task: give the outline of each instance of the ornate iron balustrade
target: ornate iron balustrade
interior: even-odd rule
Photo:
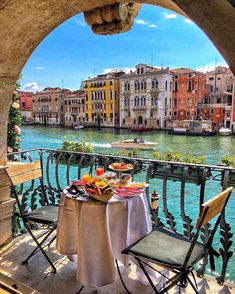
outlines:
[[[40,160],[42,165],[43,173],[43,182],[50,202],[57,205],[62,191],[73,180],[82,178],[83,173],[89,173],[94,174],[96,166],[101,165],[107,170],[109,165],[113,162],[122,161],[133,164],[134,169],[130,172],[134,180],[145,181],[151,185],[146,190],[146,196],[150,204],[151,198],[150,192],[154,185],[156,185],[160,195],[159,209],[157,209],[157,216],[154,218],[155,222],[161,221],[174,230],[181,231],[186,236],[190,238],[194,235],[194,225],[199,212],[200,205],[206,200],[212,197],[228,186],[235,186],[235,169],[222,166],[215,166],[169,162],[139,158],[133,158],[99,154],[90,154],[64,151],[60,150],[38,149],[28,150],[9,154],[9,160],[26,161]],[[234,216],[235,200],[231,196],[231,200],[227,208],[227,217],[223,216],[220,226],[220,231],[216,237],[214,248],[219,251],[220,255],[219,262],[215,265],[218,275],[217,279],[219,283],[223,283],[226,278],[226,271],[233,273],[235,259],[233,255],[235,241],[232,233],[231,224],[235,229]],[[40,186],[32,180],[32,183],[25,187],[21,186],[20,191],[22,195],[22,206],[25,211],[39,207],[41,200],[41,193]],[[210,227],[206,226],[202,229],[201,236],[202,243],[207,240]],[[206,270],[207,260],[203,260],[203,262],[198,270],[198,275],[203,275]],[[235,276],[231,278],[235,280]]]

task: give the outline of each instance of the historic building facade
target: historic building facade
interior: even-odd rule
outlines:
[[[98,75],[90,79],[84,81],[85,101],[85,119],[87,124],[91,126],[99,125],[106,127],[114,127],[118,126],[119,122],[119,77],[125,72],[121,71],[117,71]]]
[[[120,127],[133,129],[138,128],[150,128],[159,129],[171,127],[171,119],[172,113],[171,109],[172,101],[172,75],[168,68],[166,69],[161,68],[161,69],[152,67],[145,64],[137,64],[134,71],[120,77]]]
[[[33,110],[32,97],[33,93],[32,92],[20,91],[19,92],[20,108],[21,112],[22,122],[23,124],[26,123],[32,122],[32,114]]]
[[[64,108],[63,106],[64,112],[64,118],[65,126],[70,127],[74,126],[74,124],[86,125],[85,118],[85,94],[83,90],[80,90],[69,93],[67,93],[64,98]]]
[[[48,87],[43,90],[44,91],[37,92],[32,96],[33,106],[33,122],[46,125],[50,125],[63,126],[64,124],[64,98],[66,94],[71,91],[66,89],[62,89],[58,87],[56,88],[52,88]]]
[[[234,77],[230,69],[226,67],[218,66],[212,71],[206,73],[206,77],[208,88],[208,93],[203,100],[203,104],[199,105],[200,113],[203,118],[209,119],[214,121],[218,128],[224,126],[229,128],[231,127],[232,105],[233,80]]]
[[[195,120],[199,118],[198,104],[202,103],[203,100],[208,91],[206,84],[206,77],[203,73],[187,68],[180,68],[178,69],[172,69],[171,71],[173,74],[172,102],[172,116],[173,120]]]

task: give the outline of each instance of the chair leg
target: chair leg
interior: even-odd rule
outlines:
[[[123,280],[120,270],[117,259],[115,259],[115,261],[118,272],[120,279],[124,288],[128,294],[132,294],[131,293],[127,288]]]
[[[145,275],[153,289],[155,293],[159,293],[156,288],[153,282],[149,276],[146,270],[141,262],[141,260],[139,258],[135,257],[135,258],[140,266]]]
[[[39,246],[37,246],[30,254],[21,264],[23,265],[28,263],[28,261],[31,257],[35,255],[40,251]],[[46,231],[46,235],[39,244],[41,246],[50,235],[53,231],[54,230],[51,230],[47,232]],[[40,236],[39,238],[37,237],[36,239],[36,237],[34,238],[38,241],[43,235],[45,235],[45,232],[44,234]]]
[[[189,277],[187,277],[187,279],[193,289],[196,294],[200,294],[199,293],[197,289]]]
[[[84,285],[82,285],[78,292],[75,294],[77,294],[81,293],[82,289],[83,291]]]
[[[29,259],[34,255],[40,250],[51,266],[53,270],[54,273],[56,273],[56,269],[55,267],[45,252],[41,246],[45,241],[56,228],[57,227],[53,227],[43,239],[41,242],[38,242],[37,238],[34,236],[29,227],[28,227],[26,223],[25,226],[28,232],[37,245],[37,246],[31,253],[22,263],[23,264],[27,264]]]

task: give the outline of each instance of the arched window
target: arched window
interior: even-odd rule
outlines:
[[[137,72],[138,76],[140,73],[140,69],[138,67]]]
[[[145,89],[144,88],[144,81],[141,81],[141,90]]]
[[[123,125],[125,125],[125,119],[123,119]]]
[[[144,82],[144,89],[148,88],[147,87],[147,84],[145,80]]]
[[[147,125],[147,119],[145,119],[144,124]]]
[[[141,68],[141,74],[144,74],[144,68]]]
[[[138,90],[138,81],[135,81],[135,90]]]
[[[140,105],[143,106],[143,99],[145,98],[141,97],[141,101]]]
[[[152,81],[152,89],[157,89],[158,87],[158,80],[154,79]]]

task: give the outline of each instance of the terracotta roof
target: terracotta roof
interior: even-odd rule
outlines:
[[[179,68],[175,69],[170,69],[171,72],[180,74],[187,73],[201,73],[201,72],[188,68]]]

